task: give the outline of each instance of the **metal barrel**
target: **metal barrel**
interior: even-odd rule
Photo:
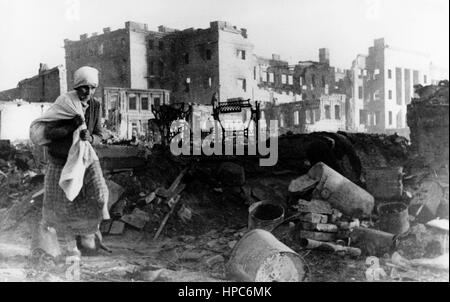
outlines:
[[[310,169],[308,173],[310,177],[319,181],[313,193],[314,198],[325,200],[331,204],[331,206],[339,210],[344,214],[356,218],[369,216],[372,212],[374,205],[374,197],[366,191],[320,161]]]
[[[276,237],[266,230],[259,229],[255,229],[246,233],[235,246],[232,252],[229,260],[226,266],[228,277],[233,280],[243,282],[303,282],[307,280],[309,270],[303,260],[298,254],[278,240]]]
[[[408,231],[410,226],[409,223],[409,219],[408,208],[406,204],[399,202],[392,202],[388,203],[384,203],[379,205],[377,210],[380,217],[379,220],[379,226],[382,231],[388,232],[394,234],[402,234]]]

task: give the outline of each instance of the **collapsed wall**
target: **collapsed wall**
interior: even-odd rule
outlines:
[[[410,137],[412,150],[420,156],[429,167],[436,169],[449,164],[449,106],[448,83],[443,81],[438,86],[432,85],[424,87],[419,92],[420,98],[414,98],[407,108],[407,122],[411,132]]]

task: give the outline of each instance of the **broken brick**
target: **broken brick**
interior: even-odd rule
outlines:
[[[314,213],[307,213],[300,216],[300,220],[304,222],[315,223],[327,223],[328,219],[329,218],[325,215]]]
[[[120,235],[124,232],[125,224],[121,221],[113,221],[109,232],[110,235]]]
[[[132,213],[132,214],[125,215],[120,219],[124,222],[138,229],[143,229],[146,223],[150,220],[147,213],[143,211],[136,208]]]
[[[231,249],[233,249],[237,243],[237,241],[235,240],[230,241],[228,243],[228,247]]]
[[[328,214],[326,215],[332,214],[332,209],[330,204],[324,201],[314,199],[310,201],[308,201],[300,199],[295,207],[297,208],[299,212],[317,213],[320,214]]]
[[[322,232],[335,233],[338,231],[338,227],[336,225],[332,224],[312,223],[307,222],[303,222],[301,223],[302,229],[306,230],[317,231]]]

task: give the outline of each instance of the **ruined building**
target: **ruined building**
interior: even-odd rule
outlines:
[[[149,74],[149,87],[161,88],[171,90],[173,102],[193,102],[201,104],[209,104],[213,93],[217,91],[220,101],[238,97],[247,98],[252,98],[253,76],[252,62],[253,54],[253,45],[248,40],[246,29],[241,29],[226,22],[220,21],[210,22],[210,27],[205,29],[195,29],[191,28],[180,31],[167,31],[165,27],[160,26],[159,31],[165,32],[161,38],[149,36],[147,41]]]
[[[392,133],[396,132],[401,135],[409,136],[409,130],[406,123],[406,108],[414,94],[413,86],[417,84],[431,84],[430,71],[430,59],[428,55],[396,48],[386,44],[384,38],[374,40],[374,45],[370,47],[368,55],[358,55],[353,63],[351,71],[352,89],[352,103],[353,107],[350,114],[352,123],[352,129],[359,131],[365,131],[375,133]]]
[[[257,57],[257,64],[255,68],[256,77],[258,82],[257,99],[265,101],[270,104],[263,104],[264,112],[263,116],[267,119],[278,119],[281,133],[289,131],[295,132],[330,131],[346,130],[347,99],[345,85],[347,78],[347,72],[330,66],[329,62],[329,50],[322,47],[319,51],[319,61],[301,61],[294,65],[289,65],[287,61],[282,61],[278,55],[273,55],[271,59]]]
[[[191,102],[201,104],[210,104],[213,93],[217,92],[219,101],[238,98],[274,104],[309,101],[303,105],[302,113],[307,112],[308,118],[300,119],[299,123],[308,122],[310,126],[323,119],[340,118],[337,123],[328,121],[324,123],[332,127],[323,130],[340,130],[346,114],[344,89],[338,85],[335,69],[329,65],[329,49],[319,49],[319,62],[310,61],[302,62],[292,66],[275,54],[270,60],[256,56],[253,51],[254,47],[248,38],[247,30],[222,21],[210,22],[210,28],[177,30],[159,26],[157,31],[149,31],[147,24],[126,21],[125,28],[112,31],[107,27],[102,35],[94,34],[89,38],[85,33],[78,42],[65,40],[67,73],[69,84],[74,70],[83,65],[90,65],[100,70],[100,85],[97,94],[105,99],[105,107],[111,105],[111,88],[121,88],[147,90],[152,104],[155,104],[152,95],[157,95],[157,90],[170,91],[170,103]],[[110,109],[106,107],[104,116],[109,120]],[[126,94],[117,94],[112,98],[126,98]],[[165,92],[161,98],[161,103],[167,103]],[[103,92],[103,87],[108,87],[108,93]],[[140,118],[132,123],[143,123]],[[280,120],[280,124],[287,124]]]
[[[206,29],[188,29],[180,31],[161,26],[155,31],[148,30],[147,24],[126,21],[125,28],[112,31],[108,28],[104,29],[104,33],[100,35],[94,33],[90,38],[85,34],[80,36],[80,41],[73,41],[65,40],[67,75],[68,83],[71,83],[73,72],[82,65],[90,65],[100,70],[100,88],[97,93],[101,96],[102,87],[114,87],[138,89],[163,89],[172,91],[171,102],[194,102],[204,104],[209,103],[213,93],[218,91],[220,100],[237,97],[251,97],[251,88],[253,47],[247,38],[247,33],[245,29],[240,29],[226,22],[218,21],[210,23],[210,27]]]
[[[109,28],[103,28],[103,34],[93,33],[90,37],[86,34],[81,35],[79,41],[65,40],[67,79],[70,86],[73,81],[73,74],[80,67],[86,65],[99,69],[99,86],[96,91],[96,96],[102,100],[102,116],[108,129],[112,130],[122,138],[130,138],[135,131],[139,136],[148,134],[148,120],[154,118],[151,106],[170,103],[170,91],[159,89],[149,89],[148,82],[148,37],[162,37],[165,33],[149,31],[146,24],[131,22],[125,22],[125,28],[113,31]]]
[[[60,65],[53,68],[49,69],[47,65],[41,63],[37,75],[20,81],[16,88],[15,88],[0,92],[0,101],[11,101],[17,99],[21,99],[28,102],[53,103],[59,95],[67,91],[66,78],[66,71],[64,67]]]

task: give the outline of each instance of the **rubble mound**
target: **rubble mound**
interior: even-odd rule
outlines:
[[[448,165],[449,151],[449,92],[448,81],[441,81],[439,85],[430,85],[419,89],[419,93],[420,97],[413,99],[411,104],[408,105],[407,112],[407,122],[411,132],[411,144],[412,150],[421,156],[428,166],[436,169],[442,166]]]

